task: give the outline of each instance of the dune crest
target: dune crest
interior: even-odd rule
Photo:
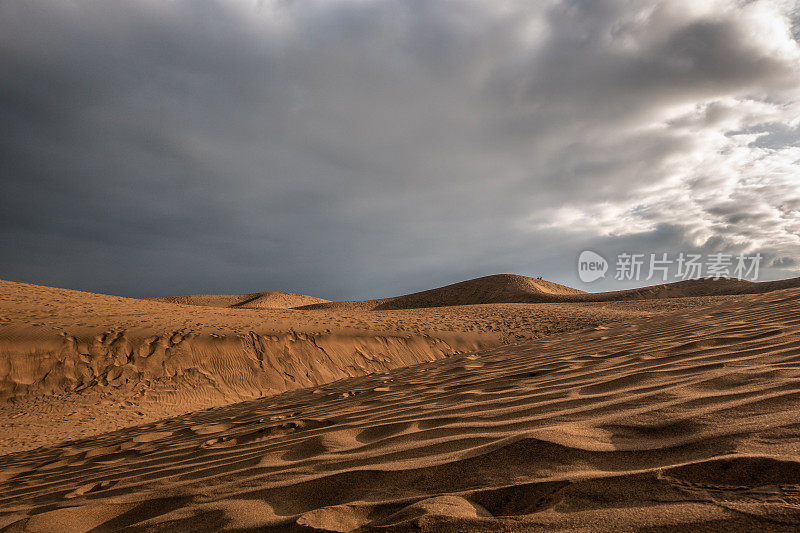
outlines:
[[[338,301],[306,305],[302,309],[383,310],[415,309],[422,308],[505,303],[553,303],[612,302],[675,298],[720,296],[743,294],[757,294],[800,286],[800,278],[766,282],[752,282],[744,280],[724,278],[716,279],[695,279],[617,291],[590,293],[537,278],[508,274],[498,274],[465,281],[429,290],[390,298],[360,301]]]
[[[463,351],[470,351],[499,342],[497,334],[466,331],[414,332],[387,323],[367,325],[348,318],[335,317],[320,328],[315,316],[289,311],[266,320],[258,309],[194,307],[149,300],[139,300],[0,281],[0,300],[7,315],[0,319],[0,401],[83,392],[94,388],[109,392],[120,401],[147,396],[151,402],[184,403],[191,407],[190,395],[201,405],[219,404],[267,395],[445,357]]]
[[[299,294],[280,292],[261,292],[256,293],[229,295],[199,294],[148,298],[150,300],[160,302],[187,305],[232,308],[259,309],[288,309],[315,304],[327,303],[329,300]]]
[[[556,301],[568,301],[570,297],[585,294],[583,291],[537,278],[511,274],[496,274],[415,293],[389,298],[361,301],[334,302],[315,304],[304,307],[308,309],[339,308],[357,308],[377,310],[387,310],[502,303],[536,303]]]

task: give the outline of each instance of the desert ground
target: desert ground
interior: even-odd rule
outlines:
[[[4,281],[0,283],[0,525],[1,531],[557,531],[796,531],[800,526],[800,279],[755,284],[733,280],[698,280],[614,293],[589,294],[542,280],[499,274],[414,294],[361,302],[331,302],[310,296],[271,292],[231,295],[191,295],[132,299]]]

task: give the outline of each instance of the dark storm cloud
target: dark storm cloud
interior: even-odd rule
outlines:
[[[792,33],[792,4],[719,2],[705,7],[688,1],[648,3],[604,0],[589,2],[364,2],[353,0],[291,2],[149,1],[126,2],[13,0],[0,3],[0,213],[0,277],[131,295],[213,291],[292,290],[332,298],[383,296],[498,271],[527,272],[574,284],[573,257],[584,247],[634,245],[655,250],[723,243],[732,248],[760,247],[776,255],[775,268],[793,268],[798,234],[797,117],[798,46]]]

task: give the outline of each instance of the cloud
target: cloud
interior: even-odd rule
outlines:
[[[776,276],[797,268],[800,203],[798,165],[800,50],[797,40],[797,11],[794,2],[689,1],[629,2],[619,0],[522,2],[382,1],[133,1],[114,5],[98,1],[7,0],[0,5],[0,183],[6,193],[0,200],[0,277],[133,295],[213,291],[292,290],[332,298],[377,297],[503,270],[541,275],[574,284],[573,259],[585,247],[641,246],[643,251],[698,249],[762,250],[772,256]]]

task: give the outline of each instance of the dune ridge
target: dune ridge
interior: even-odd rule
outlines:
[[[347,308],[378,310],[389,310],[499,303],[533,303],[567,301],[569,297],[584,294],[583,291],[537,278],[511,274],[496,274],[456,283],[433,289],[395,297],[372,300],[317,303],[302,307],[306,309]]]
[[[299,294],[280,292],[259,292],[255,293],[227,295],[207,294],[196,294],[147,298],[151,301],[188,305],[233,308],[261,309],[288,309],[315,304],[326,303],[330,300]]]
[[[359,301],[339,301],[318,303],[302,306],[302,309],[392,310],[467,305],[506,303],[555,303],[610,302],[653,299],[720,296],[743,294],[756,294],[800,286],[800,278],[763,282],[754,282],[730,278],[710,279],[695,279],[654,285],[640,288],[606,292],[590,293],[537,278],[508,274],[497,274],[465,281],[425,291],[389,298]]]
[[[187,295],[149,298],[149,300],[177,304],[234,308],[293,309],[316,310],[325,309],[349,311],[419,309],[423,308],[508,303],[555,303],[608,302],[651,299],[699,297],[745,294],[756,294],[800,286],[800,278],[762,282],[725,278],[714,279],[710,278],[685,280],[617,291],[590,293],[541,279],[513,274],[494,274],[423,291],[393,297],[369,300],[341,301],[331,301],[304,295],[276,292],[269,292],[232,295]]]
[[[0,300],[6,313],[0,320],[0,401],[43,395],[54,395],[100,387],[113,389],[121,398],[149,392],[153,401],[175,402],[187,391],[196,396],[206,396],[202,401],[237,401],[430,360],[499,343],[498,335],[479,331],[452,331],[424,332],[374,323],[370,327],[348,318],[337,317],[321,328],[313,316],[289,314],[265,320],[258,310],[218,310],[109,296],[0,281]],[[148,391],[150,382],[160,382],[160,394]]]
[[[800,288],[691,301],[691,305],[649,315],[339,381],[133,427],[91,438],[0,457],[0,522],[14,529],[131,528],[146,530],[384,531],[621,530],[796,530],[800,524]]]
[[[757,282],[732,278],[714,278],[693,279],[670,283],[657,284],[640,288],[617,291],[594,293],[588,293],[579,297],[578,301],[618,301],[638,299],[681,298],[691,297],[759,294],[791,288],[800,287],[800,277],[781,280]]]
[[[462,350],[475,350],[481,346],[480,340],[442,334],[441,338],[387,334],[357,335],[311,335],[303,333],[263,334],[252,332],[246,336],[200,335],[183,330],[133,339],[123,331],[108,331],[87,340],[64,334],[60,342],[5,342],[0,353],[5,371],[0,376],[0,398],[12,398],[35,394],[51,395],[71,391],[79,392],[92,386],[115,387],[121,395],[132,394],[144,381],[169,380],[171,385],[153,401],[170,401],[168,390],[192,389],[195,394],[219,396],[221,402],[262,396],[401,366],[444,357]]]

